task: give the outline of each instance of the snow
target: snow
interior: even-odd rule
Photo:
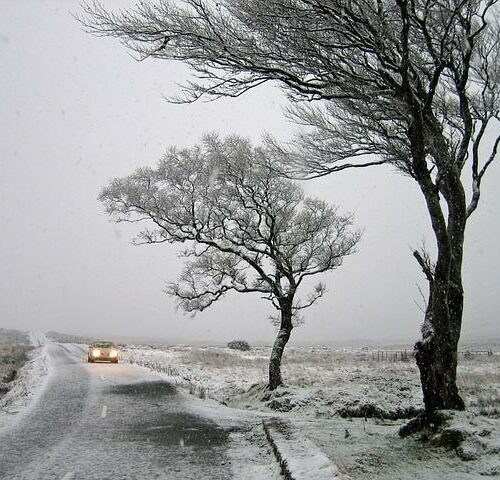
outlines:
[[[47,340],[47,339],[44,333],[36,331],[30,331],[29,334],[29,339],[32,346],[36,347],[40,347],[46,344]]]
[[[266,415],[227,407],[211,399],[202,400],[190,395],[187,391],[179,390],[183,398],[183,408],[187,412],[213,421],[230,433],[227,455],[233,477],[239,480],[282,480],[279,468],[275,462],[270,463],[269,459],[274,455],[262,429],[261,418]],[[170,376],[160,372],[160,376],[168,377],[169,382],[173,380]]]
[[[339,349],[332,347],[287,347],[283,361],[283,375],[286,385],[271,393],[265,390],[270,347],[255,347],[249,352],[241,352],[218,346],[175,345],[162,347],[130,346],[123,354],[124,360],[142,365],[158,372],[196,396],[210,399],[204,404],[209,405],[215,400],[233,407],[260,413],[265,416],[280,415],[291,419],[305,437],[320,447],[333,464],[338,466],[340,474],[353,479],[394,480],[467,480],[500,476],[500,355],[460,358],[458,373],[459,386],[469,411],[450,418],[443,431],[458,431],[461,441],[457,447],[443,444],[443,439],[434,437],[431,432],[420,437],[399,438],[398,429],[415,414],[423,407],[418,371],[412,358],[407,361],[377,360],[377,352],[366,348]]]
[[[417,368],[412,362],[379,362],[372,360],[371,354],[354,350],[306,347],[291,347],[286,350],[283,361],[283,376],[292,386],[281,387],[266,399],[266,406],[275,411],[300,411],[307,416],[331,417],[335,415],[362,416],[381,416],[386,418],[413,417],[423,406]],[[192,393],[201,394],[225,403],[252,408],[261,403],[256,395],[264,395],[263,387],[267,377],[267,364],[270,353],[270,347],[256,347],[250,352],[233,351],[223,347],[196,347],[179,345],[164,348],[130,347],[124,354],[124,360],[169,374],[176,383],[189,389]]]
[[[7,394],[0,399],[0,428],[6,427],[18,420],[28,412],[30,407],[43,390],[46,383],[49,370],[47,349],[45,336],[41,333],[31,331],[29,336],[31,344],[36,348],[29,353],[29,359],[19,371],[11,389]]]
[[[315,480],[331,480],[335,477],[339,478],[338,468],[333,464],[319,448],[308,439],[304,437],[296,427],[288,420],[281,418],[271,418],[263,421],[266,433],[274,448],[277,456],[283,468],[287,475],[295,480],[310,480],[313,471]]]
[[[263,433],[261,424],[256,424],[250,429],[230,433],[230,446],[228,450],[228,456],[231,463],[231,469],[233,478],[240,480],[282,480],[279,468],[275,462],[270,463],[269,459],[272,458],[273,453]],[[265,458],[263,452],[267,453]]]
[[[234,351],[222,346],[197,346],[183,345],[156,347],[131,345],[123,351],[122,359],[156,372],[162,377],[180,386],[188,409],[194,414],[211,419],[229,432],[230,443],[227,458],[235,479],[248,480],[281,479],[276,462],[269,462],[271,451],[262,428],[261,420],[277,416],[291,421],[293,434],[281,439],[275,433],[279,447],[297,478],[321,466],[338,467],[337,478],[384,480],[470,480],[500,476],[500,355],[477,355],[469,359],[459,358],[458,383],[468,408],[468,412],[443,412],[443,426],[438,432],[428,431],[416,437],[400,438],[397,431],[406,421],[403,417],[410,417],[423,406],[417,369],[413,361],[378,360],[377,352],[369,349],[341,349],[330,347],[287,347],[283,361],[283,375],[287,384],[271,393],[265,389],[270,347],[258,346],[247,352]],[[0,402],[0,427],[7,426],[23,417],[46,384],[50,367],[43,335],[32,332],[29,337],[36,347],[31,353],[30,359],[20,370],[13,388]],[[320,448],[311,454],[314,444]]]

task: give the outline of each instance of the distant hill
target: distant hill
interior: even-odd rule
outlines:
[[[230,339],[226,339],[219,342],[214,341],[192,340],[176,338],[153,338],[133,336],[109,335],[78,335],[51,331],[46,333],[46,336],[53,341],[60,343],[76,343],[89,344],[96,341],[103,340],[108,340],[120,344],[165,345],[175,345],[180,344],[198,346],[225,346]],[[374,350],[412,350],[415,342],[417,338],[412,341],[405,339],[359,339],[332,341],[303,342],[293,339],[290,343],[291,346],[325,346],[341,348],[360,348],[364,347]],[[496,336],[474,336],[464,335],[460,342],[459,351],[474,350],[487,350],[500,351],[500,337]],[[257,341],[249,343],[255,346],[270,346],[271,342]]]
[[[89,344],[97,340],[95,337],[91,337],[78,335],[68,334],[52,331],[46,333],[47,338],[55,342],[60,343],[72,343]]]

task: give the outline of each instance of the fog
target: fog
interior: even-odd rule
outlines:
[[[258,143],[264,130],[285,141],[295,128],[283,118],[284,97],[276,86],[261,87],[242,97],[188,105],[171,105],[163,97],[176,93],[188,74],[184,65],[150,60],[138,62],[116,40],[89,36],[69,13],[79,13],[78,1],[1,1],[0,25],[0,126],[0,327],[61,332],[109,337],[136,336],[187,342],[212,342],[243,338],[253,342],[272,342],[274,329],[267,317],[274,313],[271,305],[257,295],[229,295],[205,312],[192,317],[176,310],[175,300],[163,293],[165,283],[177,277],[182,265],[173,245],[131,246],[136,226],[111,223],[97,199],[100,189],[113,178],[129,174],[138,166],[153,165],[169,145],[193,146],[206,131],[241,134]],[[306,191],[355,214],[357,227],[365,229],[358,253],[346,259],[342,267],[324,277],[329,293],[316,305],[305,311],[305,324],[293,332],[294,342],[324,342],[348,340],[373,340],[414,341],[419,335],[422,301],[418,286],[426,293],[426,282],[410,252],[425,239],[430,248],[434,247],[425,207],[416,183],[386,167],[372,167],[300,184]],[[500,200],[496,190],[500,177],[498,161],[484,178],[481,205],[468,224],[464,271],[466,298],[463,332],[466,339],[498,335],[498,273],[500,266],[498,243]],[[109,7],[123,6],[125,2],[105,1]]]

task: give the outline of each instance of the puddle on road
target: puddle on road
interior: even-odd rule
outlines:
[[[152,416],[151,413],[145,418],[143,418],[141,424],[131,425],[130,438],[136,441],[145,441],[163,445],[179,445],[195,447],[219,446],[225,444],[228,439],[228,432],[221,428],[215,423],[198,416],[182,412],[158,412]]]
[[[156,381],[154,382],[145,382],[112,386],[106,390],[107,393],[124,395],[146,397],[144,398],[153,399],[160,398],[166,396],[172,396],[176,394],[176,388],[172,385],[166,382],[160,381]]]
[[[120,428],[124,434],[124,440],[138,442],[146,442],[164,446],[180,445],[195,447],[217,446],[225,444],[228,440],[229,433],[212,421],[196,415],[180,411],[181,401],[177,396],[176,387],[164,381],[154,381],[111,386],[105,390],[105,394],[111,394],[127,396],[139,403],[140,414],[120,419]]]
[[[226,453],[229,441],[230,429],[224,429],[215,422],[202,416],[183,411],[184,400],[177,392],[175,386],[163,381],[154,381],[110,386],[103,392],[110,409],[117,414],[107,417],[109,431],[103,433],[115,442],[112,444],[121,449],[120,444],[132,443],[135,456],[153,463],[163,472],[167,471],[173,475],[166,478],[183,478],[173,472],[199,472],[184,478],[216,478],[222,480],[231,479],[231,472]]]

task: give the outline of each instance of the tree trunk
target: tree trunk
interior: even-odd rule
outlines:
[[[279,386],[283,384],[281,373],[281,362],[284,349],[290,337],[291,332],[293,328],[292,321],[292,299],[287,299],[280,301],[281,310],[280,311],[281,318],[280,329],[273,345],[269,365],[269,377],[268,390],[274,390]]]
[[[435,410],[446,409],[464,410],[465,406],[463,401],[458,392],[456,381],[456,374],[458,351],[457,352],[462,317],[461,312],[453,312],[450,306],[451,301],[446,299],[446,291],[450,289],[449,285],[440,285],[436,283],[430,296],[435,298],[428,306],[423,331],[423,339],[415,344],[416,356],[416,361],[419,368],[426,416],[430,417]],[[460,298],[463,299],[463,292]]]
[[[465,193],[460,177],[460,167],[449,150],[449,146],[442,133],[439,123],[431,116],[425,117],[418,104],[413,104],[414,108],[413,121],[409,129],[409,136],[412,154],[414,179],[418,182],[425,199],[437,245],[437,260],[432,272],[424,270],[429,281],[429,300],[422,330],[422,340],[415,345],[416,359],[420,374],[426,417],[432,420],[432,414],[438,409],[454,409],[463,410],[465,406],[456,386],[456,374],[458,350],[462,319],[463,305],[462,266],[464,237],[466,224],[466,202]],[[434,181],[426,160],[430,151],[437,168],[437,173]],[[443,210],[441,202],[444,197],[447,213]]]
[[[441,192],[446,201],[448,209],[447,227],[445,234],[441,236],[435,229],[438,251],[437,260],[432,281],[429,282],[429,301],[422,330],[423,337],[415,346],[417,363],[420,373],[426,417],[432,417],[432,413],[441,409],[465,410],[465,405],[458,392],[456,377],[458,350],[462,321],[464,293],[462,283],[462,270],[463,248],[466,220],[465,195],[458,172],[451,172],[443,182]]]

